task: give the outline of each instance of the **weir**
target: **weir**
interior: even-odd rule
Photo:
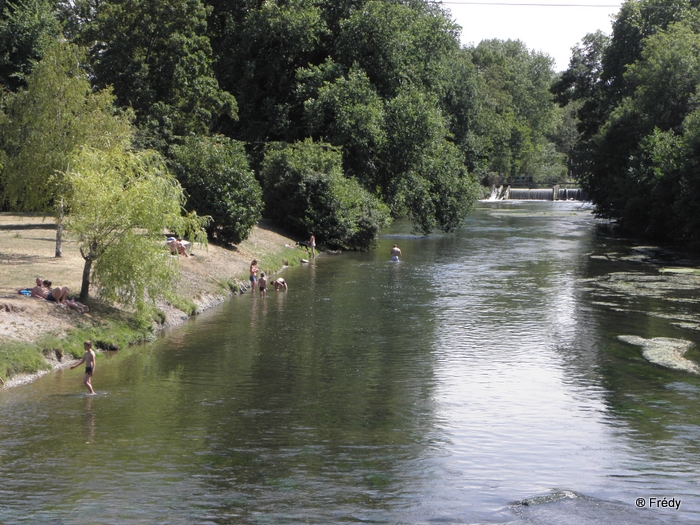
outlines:
[[[585,190],[578,188],[561,188],[555,185],[553,188],[537,189],[503,187],[504,186],[497,187],[493,186],[489,200],[536,200],[553,201],[557,200],[568,201],[584,201],[588,200]]]

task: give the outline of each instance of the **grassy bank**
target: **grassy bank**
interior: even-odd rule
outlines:
[[[253,258],[259,259],[258,267],[267,274],[275,274],[285,267],[298,264],[308,253],[296,247],[294,240],[264,221],[255,227],[249,239],[234,248],[210,245],[207,249],[194,245],[192,258],[179,257],[180,280],[177,286],[178,299],[171,304],[159,303],[152,323],[139,323],[128,312],[93,299],[89,301],[90,313],[84,315],[35,298],[28,298],[17,294],[18,289],[31,287],[37,277],[51,279],[55,286],[69,286],[69,297],[77,297],[84,265],[76,242],[69,237],[63,241],[63,257],[55,258],[55,225],[50,218],[32,215],[0,214],[0,338],[0,377],[6,379],[23,374],[35,374],[70,362],[83,354],[82,343],[88,339],[93,340],[98,350],[116,350],[149,339],[161,328],[184,322],[188,317],[222,302],[229,296],[245,290],[248,285],[248,266]]]

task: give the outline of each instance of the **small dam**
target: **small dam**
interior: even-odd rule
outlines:
[[[534,200],[555,201],[559,200],[566,201],[584,201],[588,200],[585,190],[578,188],[562,188],[556,185],[551,188],[526,189],[506,187],[493,187],[490,195],[489,200]]]

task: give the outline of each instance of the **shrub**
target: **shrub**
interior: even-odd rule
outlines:
[[[171,146],[170,153],[172,168],[188,195],[186,206],[187,210],[195,210],[199,216],[208,215],[213,219],[206,230],[210,237],[224,243],[236,244],[246,239],[261,216],[262,208],[262,191],[250,167],[242,143],[221,136],[213,137],[186,137],[182,144]]]
[[[276,144],[268,147],[263,161],[262,174],[266,215],[291,233],[304,237],[313,232],[318,243],[333,248],[367,249],[372,246],[380,229],[387,225],[389,216],[387,207],[369,193],[354,179],[346,179],[342,172],[342,150],[325,144],[307,140],[293,144]]]

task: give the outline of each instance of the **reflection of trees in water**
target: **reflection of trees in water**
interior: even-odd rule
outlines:
[[[293,491],[294,498],[320,498],[306,503],[312,508],[321,504],[324,492],[337,504],[366,502],[372,505],[385,505],[369,493],[395,483],[398,471],[402,482],[420,473],[406,467],[425,453],[432,431],[432,348],[435,327],[431,308],[433,291],[420,267],[407,264],[398,269],[384,258],[376,260],[373,254],[347,254],[318,260],[313,268],[304,266],[286,272],[285,277],[290,283],[290,292],[273,294],[265,300],[275,302],[252,331],[243,319],[245,310],[232,303],[227,317],[230,322],[215,349],[222,382],[225,377],[226,389],[220,384],[208,384],[200,395],[209,399],[221,399],[221,404],[201,407],[206,422],[208,450],[204,463],[211,467],[212,483],[229,488],[249,484],[270,493],[305,486],[304,492]],[[278,300],[285,306],[275,308]]]

